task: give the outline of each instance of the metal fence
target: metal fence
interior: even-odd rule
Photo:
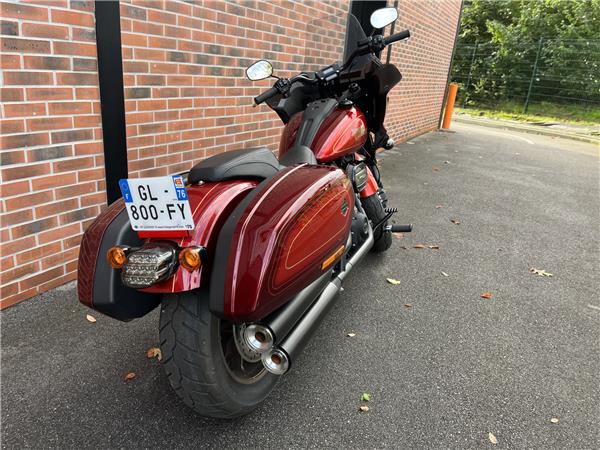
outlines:
[[[470,44],[458,43],[453,62],[452,73],[452,81],[461,84],[456,106],[463,107],[513,109],[513,112],[527,113],[532,106],[551,103],[559,105],[573,105],[586,110],[600,111],[600,39],[581,39],[561,40],[541,38],[536,42],[514,42],[502,45],[489,42]]]

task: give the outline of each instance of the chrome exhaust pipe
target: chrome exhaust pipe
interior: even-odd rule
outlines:
[[[319,278],[304,289],[291,300],[282,307],[264,319],[259,323],[252,324],[247,327],[244,334],[244,338],[249,347],[255,351],[262,353],[269,351],[274,344],[282,340],[290,331],[323,290],[331,278],[331,271],[328,271]]]
[[[341,286],[342,281],[348,274],[373,246],[374,240],[372,229],[369,227],[368,236],[365,242],[350,259],[346,264],[346,269],[329,282],[319,296],[299,320],[288,334],[270,350],[262,355],[262,361],[265,369],[274,374],[281,375],[288,371],[292,363],[299,355],[320,324],[322,320],[333,305]]]

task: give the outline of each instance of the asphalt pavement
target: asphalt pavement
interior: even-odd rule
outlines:
[[[598,147],[580,142],[465,125],[453,125],[453,133],[439,132],[427,134],[387,152],[380,162],[391,205],[399,207],[397,223],[414,223],[414,232],[394,239],[393,248],[383,255],[370,255],[345,281],[343,293],[290,374],[285,375],[269,399],[251,415],[231,422],[205,419],[188,410],[172,391],[157,360],[146,358],[146,349],[158,345],[157,312],[127,324],[96,314],[97,323],[86,322],[85,314],[94,313],[78,303],[73,283],[1,312],[1,413],[2,448],[303,448],[368,449],[372,448],[483,449],[592,449],[600,447],[600,406],[599,192]],[[368,412],[358,412],[363,392],[371,394]],[[554,276],[545,277],[529,272],[530,268],[542,269]],[[126,383],[123,376],[134,371],[138,377]],[[402,281],[398,286],[386,282],[387,277]],[[491,292],[491,299],[480,298],[483,292]],[[499,443],[490,443],[491,432]]]

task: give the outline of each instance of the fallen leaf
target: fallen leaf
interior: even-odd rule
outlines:
[[[409,142],[405,142],[410,145],[414,145],[415,143],[416,142],[408,141]]]
[[[436,209],[440,209],[444,207],[443,205],[439,204],[435,206]]]
[[[162,353],[160,349],[160,348],[153,347],[153,348],[148,349],[147,354],[147,358],[155,358],[155,357],[159,360],[157,361],[161,361],[162,357]]]
[[[461,223],[460,220],[456,219],[452,219],[450,220],[453,224],[458,225]]]
[[[354,333],[348,333],[347,336],[349,337],[353,337],[357,335]]]
[[[367,412],[369,411],[369,407],[365,405],[363,405],[359,407],[359,410],[362,412]]]
[[[445,277],[449,277],[449,274],[446,273],[442,271],[441,274]]]
[[[391,284],[396,285],[397,285],[401,284],[401,281],[396,279],[390,278],[386,278],[386,281]]]
[[[407,250],[407,247],[403,246],[399,247],[404,250]]]
[[[444,161],[444,164],[450,164],[450,161]]]
[[[404,304],[404,307],[408,308],[412,308],[412,306],[414,305],[410,304],[406,303],[408,304]]]
[[[397,233],[392,233],[396,239],[403,239],[404,236],[403,233],[395,232]]]
[[[436,250],[440,248],[439,245],[429,245],[428,248],[431,249],[436,249]]]
[[[124,380],[126,382],[130,381],[136,378],[136,373],[132,372],[130,372],[125,375]]]
[[[555,424],[558,423],[559,423],[559,419],[554,417],[550,419],[550,422]]]
[[[490,292],[485,292],[480,295],[481,298],[488,299],[492,298],[492,293]]]
[[[433,167],[433,171],[436,172],[440,170],[438,167]]]
[[[371,400],[371,398],[370,394],[366,393],[363,393],[361,397],[361,401],[367,401],[367,402]]]
[[[493,444],[497,444],[498,442],[497,438],[496,437],[493,433],[490,432],[488,435],[489,441]]]
[[[93,323],[95,323],[97,321],[95,317],[89,314],[87,314],[86,317],[87,321]]]
[[[415,247],[413,248],[419,249],[423,249],[427,247],[423,244],[417,244],[413,246]]]
[[[532,267],[532,268],[529,269],[530,272],[536,274],[540,276],[552,277],[554,275],[550,273],[549,273],[542,269],[537,269]]]

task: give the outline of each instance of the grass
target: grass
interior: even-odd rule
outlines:
[[[596,125],[600,124],[600,106],[590,107],[584,107],[580,105],[558,104],[545,102],[530,104],[528,110],[528,114],[522,114],[523,104],[512,102],[504,102],[498,104],[493,107],[479,106],[464,108],[456,108],[457,112],[497,119],[506,119],[527,122],[557,122],[569,124],[584,125]],[[457,101],[457,104],[462,104]]]

